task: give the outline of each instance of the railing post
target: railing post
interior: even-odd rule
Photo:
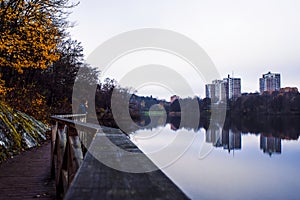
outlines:
[[[68,144],[67,149],[68,147],[68,153],[67,157],[68,157],[67,163],[68,173],[68,178],[69,186],[72,181],[78,169],[81,164],[83,159],[83,155],[80,140],[76,129],[70,127],[68,131]]]
[[[55,179],[56,189],[56,195],[57,199],[63,199],[64,196],[75,175],[83,160],[83,155],[81,143],[79,136],[74,123],[75,121],[80,122],[86,122],[86,115],[79,114],[81,115],[67,115],[57,116],[53,123],[51,127],[51,178]],[[73,119],[73,123],[69,122]],[[61,120],[57,119],[61,117]]]
[[[66,148],[66,137],[67,125],[61,124],[63,123],[58,123],[57,133],[55,142],[56,156],[56,161],[55,166],[56,175],[55,177],[57,198],[59,199],[63,198],[63,194],[66,192],[65,189],[65,183],[64,178],[65,174],[63,170],[64,166],[63,167],[64,161],[64,156]]]
[[[52,124],[51,129],[51,178],[54,179],[55,177],[55,156],[56,154],[55,149],[55,145],[56,137],[58,126],[58,122],[54,122],[54,124]]]

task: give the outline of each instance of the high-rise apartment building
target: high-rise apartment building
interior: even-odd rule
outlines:
[[[227,94],[229,99],[235,99],[239,97],[240,95],[241,97],[241,79],[239,78],[234,78],[229,76],[231,75],[228,75],[228,77],[223,79],[223,81],[227,82],[227,88],[228,86],[227,92],[228,92]]]
[[[215,99],[215,84],[207,84],[205,85],[206,97],[211,99]]]
[[[214,95],[217,101],[225,101],[227,98],[227,83],[221,80],[215,80],[211,83],[215,85],[215,93]]]
[[[263,74],[262,76],[263,77],[259,79],[260,92],[261,94],[265,92],[267,92],[271,93],[275,91],[279,91],[281,86],[280,74],[278,73],[274,73],[268,72],[267,74]]]
[[[207,98],[211,98],[213,103],[214,102],[224,101],[227,99],[235,99],[241,96],[241,79],[239,78],[233,78],[228,75],[228,77],[223,79],[224,80],[216,80],[212,81],[212,84],[207,84],[206,87],[206,96]]]

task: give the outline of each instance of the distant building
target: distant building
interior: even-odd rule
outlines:
[[[215,102],[224,101],[228,99],[235,99],[241,96],[241,79],[239,78],[233,78],[228,75],[228,77],[223,79],[224,80],[216,80],[212,81],[212,84],[206,84],[205,88],[206,92],[206,97],[212,99],[212,102]]]
[[[267,74],[263,74],[262,76],[263,77],[259,79],[260,93],[263,94],[265,92],[271,93],[275,91],[279,91],[281,86],[280,74],[278,73],[274,73],[268,72]]]
[[[299,93],[298,88],[296,87],[287,87],[283,88],[280,88],[280,91],[278,92],[283,93]]]
[[[215,99],[215,84],[207,84],[205,85],[206,97],[211,99]]]
[[[215,95],[214,95],[216,99],[214,100],[219,101],[225,101],[227,98],[227,83],[221,80],[215,80],[211,83],[215,85]]]
[[[270,156],[274,153],[281,154],[281,140],[282,139],[271,136],[265,136],[261,135],[260,138],[260,149],[262,149],[264,153],[266,153],[270,155]]]
[[[231,99],[235,99],[241,96],[241,79],[239,78],[230,77],[230,75],[228,75],[228,77],[223,79],[223,81],[227,82],[228,92],[228,98]]]
[[[213,103],[214,103],[226,100],[227,99],[226,90],[226,84],[221,80],[215,80],[211,82],[213,83],[211,84],[206,84],[205,87],[206,93],[206,97],[211,99]]]

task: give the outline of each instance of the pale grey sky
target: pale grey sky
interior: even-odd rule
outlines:
[[[234,72],[235,77],[242,77],[242,92],[252,92],[259,90],[258,81],[262,74],[269,71],[281,73],[282,81],[282,86],[300,86],[299,74],[300,70],[300,0],[294,0],[174,0],[82,0],[79,6],[74,9],[70,17],[71,21],[75,21],[77,25],[71,31],[73,38],[82,42],[87,57],[100,44],[114,36],[124,32],[141,28],[159,28],[171,30],[183,34],[196,42],[207,52],[219,71],[220,75],[224,77]],[[203,98],[204,94],[200,89],[196,92]]]

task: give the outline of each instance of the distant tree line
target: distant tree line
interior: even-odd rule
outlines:
[[[228,101],[229,106],[230,116],[251,115],[300,115],[300,93],[290,92],[283,93],[277,92],[273,92],[271,95],[266,93],[262,95],[257,94],[245,94],[240,97],[235,101]]]
[[[296,92],[287,92],[283,93],[277,92],[270,93],[272,94],[266,93],[262,95],[258,93],[243,94],[242,96],[234,100],[228,100],[227,103],[223,103],[227,111],[227,115],[234,116],[238,116],[245,115],[243,116],[256,115],[300,115],[300,93]],[[181,112],[181,109],[187,109],[185,107],[191,106],[193,101],[197,101],[199,108],[200,112],[208,111],[211,112],[212,103],[210,98],[206,98],[202,99],[196,97],[192,98],[176,99],[169,107],[170,112]],[[221,106],[222,102],[218,105]]]
[[[186,110],[195,111],[196,108],[198,108],[200,112],[204,112],[210,110],[211,106],[211,100],[210,98],[206,98],[202,99],[198,97],[190,98],[192,97],[186,97],[188,98],[178,99],[174,100],[170,105],[169,111],[172,112],[181,112],[181,110]],[[192,106],[194,107],[191,107]]]

